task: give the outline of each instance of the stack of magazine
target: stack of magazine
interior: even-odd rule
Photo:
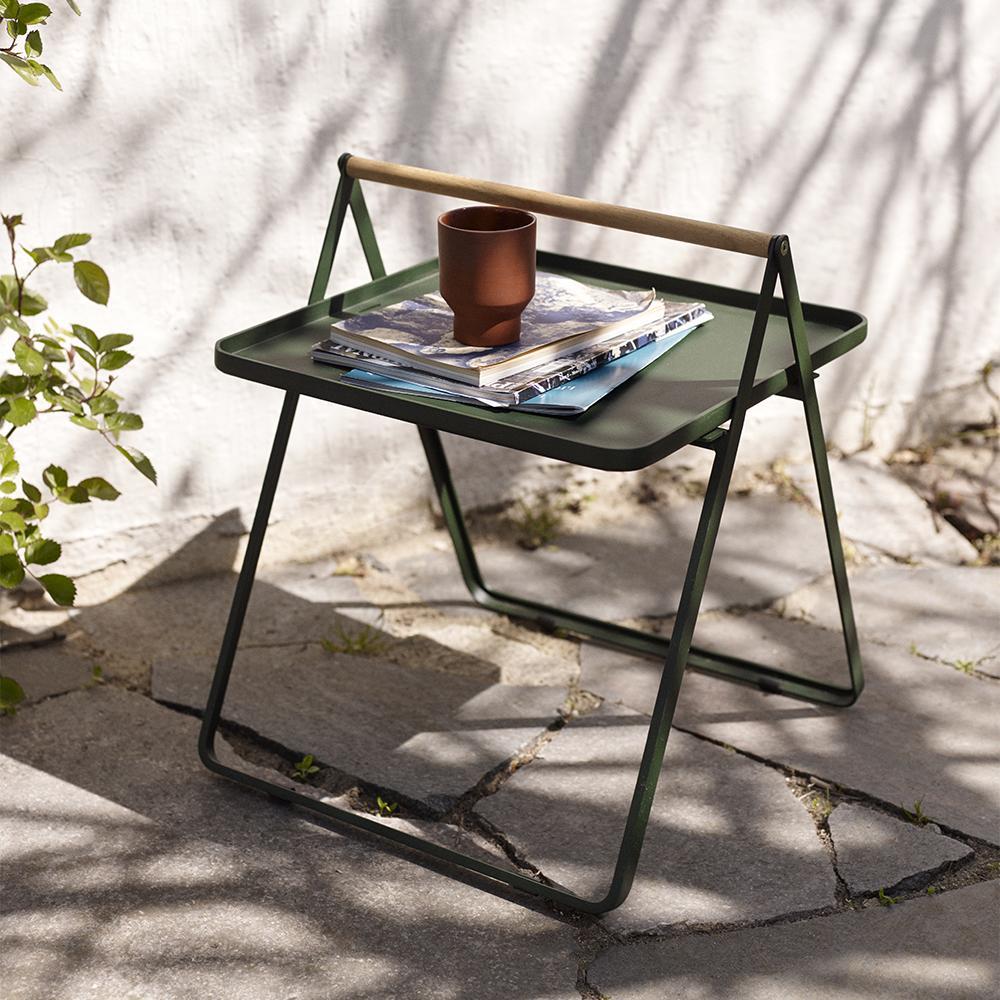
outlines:
[[[561,275],[538,272],[535,296],[523,313],[521,337],[516,343],[492,348],[467,347],[453,338],[453,313],[438,292],[336,320],[327,340],[313,345],[312,359],[350,369],[342,378],[347,383],[498,408],[566,416],[579,414],[668,351],[693,329],[713,318],[703,303],[666,302],[652,290],[617,289],[592,286]]]

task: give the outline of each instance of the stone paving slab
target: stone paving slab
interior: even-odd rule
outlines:
[[[32,649],[27,648],[4,650],[2,654],[2,673],[18,680],[25,694],[25,700],[22,704],[22,708],[49,697],[87,686],[93,682],[92,671],[95,661],[64,641]]]
[[[607,523],[559,535],[554,546],[527,553],[513,545],[484,544],[476,549],[486,582],[498,590],[548,603],[563,604],[585,614],[616,620],[673,613],[678,602],[701,506],[698,500],[665,507],[633,506],[622,523]],[[752,605],[774,601],[829,568],[820,519],[803,505],[780,503],[771,498],[733,496],[727,503],[702,606],[706,608]],[[468,602],[452,552],[430,549],[425,554],[408,557],[391,566],[424,600]]]
[[[613,1000],[766,1000],[871,1000],[993,1000],[1000,980],[997,914],[1000,903],[1000,881],[991,882],[889,907],[878,906],[817,919],[739,930],[724,934],[689,936],[647,941],[611,948],[596,959],[589,969],[588,981]]]
[[[827,821],[836,854],[838,871],[853,892],[875,891],[881,888],[890,889],[909,876],[936,870],[945,864],[969,857],[972,853],[970,848],[959,841],[943,836],[934,824],[919,826],[850,802],[834,809]]]
[[[996,842],[1000,825],[1000,792],[995,777],[1000,751],[1000,684],[967,676],[945,665],[919,658],[906,650],[870,645],[862,649],[867,684],[858,702],[848,709],[826,709],[692,673],[685,678],[673,724],[908,808],[919,798],[927,815],[962,832]],[[640,711],[650,711],[660,674],[660,664],[587,645],[582,650],[581,686]],[[769,632],[781,653],[774,661],[779,668],[796,669],[811,649],[812,671],[829,678],[842,678],[847,671],[840,636],[808,624],[753,612],[755,627]],[[714,624],[709,616],[699,634],[706,645],[746,628],[745,622],[735,627],[722,616]],[[737,647],[750,657],[761,647]],[[723,640],[718,646],[732,652],[733,647]]]
[[[440,653],[435,662],[435,668],[451,673],[457,660],[458,671],[512,685],[555,685],[566,687],[579,676],[578,647],[576,643],[546,637],[548,649],[542,649],[533,643],[502,634],[496,629],[508,623],[506,619],[493,615],[490,623],[466,621],[422,620],[415,624],[409,637],[388,652],[393,661],[418,666],[435,649]],[[406,654],[407,645],[412,651],[412,655]]]
[[[977,553],[975,547],[948,523],[935,518],[925,502],[907,485],[899,480],[877,456],[861,454],[830,462],[831,477],[841,530],[843,536],[899,559],[931,559],[954,563],[975,560]],[[818,510],[820,505],[813,466],[806,464],[789,467],[788,472],[797,486]]]
[[[601,918],[609,928],[634,931],[683,922],[754,920],[833,904],[835,884],[833,869],[811,819],[776,771],[682,733],[671,734],[635,883],[624,905]],[[621,706],[607,706],[565,726],[530,765],[517,771],[496,794],[481,801],[476,810],[502,829],[511,841],[545,874],[578,894],[597,899],[608,889],[646,737],[648,719]]]
[[[498,685],[474,678],[403,667],[378,658],[332,654],[314,646],[240,651],[224,709],[224,718],[246,726],[296,752],[311,753],[325,763],[387,789],[428,803],[463,794],[488,772],[534,738],[556,719],[567,692],[562,687]],[[166,703],[203,708],[215,663],[209,660],[190,657],[155,661],[153,673],[153,697]]]
[[[925,567],[885,566],[851,574],[851,590],[859,633],[864,638],[909,649],[914,646],[921,654],[951,662],[958,660],[974,661],[1000,656],[1000,567]],[[832,581],[823,579],[790,594],[780,602],[783,613],[790,617],[804,617],[826,628],[838,629],[839,622]]]
[[[4,806],[0,814],[0,843],[4,852],[4,1000],[106,1000],[111,997],[239,997],[243,1000],[344,1000],[421,997],[574,1000],[577,960],[573,953],[573,929],[546,915],[452,879],[376,846],[372,839],[311,823],[303,814],[209,774],[196,758],[197,721],[120,690],[101,688],[52,700],[2,722]]]
[[[96,646],[105,647],[114,659],[150,664],[155,657],[203,652],[216,655],[222,640],[237,577],[231,573],[153,588],[134,588],[105,603],[81,610],[76,621]],[[311,600],[287,589],[287,579],[281,588],[261,579],[254,586],[240,643],[249,646],[314,641],[331,634],[338,625],[349,626],[353,620],[372,620],[371,606],[362,596],[353,577],[331,577],[319,583],[306,577],[300,587],[316,594],[318,600]]]

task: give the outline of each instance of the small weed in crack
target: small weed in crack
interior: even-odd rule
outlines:
[[[523,500],[518,501],[518,512],[510,517],[516,531],[516,541],[522,548],[532,551],[552,543],[556,537],[562,524],[562,512],[543,497],[530,506]]]
[[[299,760],[293,764],[293,768],[291,776],[293,780],[301,782],[308,782],[312,777],[321,770],[314,762],[314,755],[310,754],[306,754]]]
[[[321,639],[321,645],[323,649],[332,654],[346,654],[362,656],[373,656],[383,652],[386,647],[386,639],[378,629],[366,624],[359,628],[347,627],[339,623],[334,627],[333,638],[328,637]]]
[[[901,805],[899,807],[905,819],[913,825],[922,826],[926,825],[931,822],[931,818],[924,813],[922,807],[922,797],[914,802],[912,812]]]

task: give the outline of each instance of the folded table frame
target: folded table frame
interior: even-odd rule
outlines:
[[[573,910],[600,913],[622,904],[632,886],[685,668],[824,706],[843,708],[853,704],[863,689],[862,669],[815,385],[815,368],[863,339],[866,325],[860,316],[809,306],[817,316],[851,316],[849,336],[827,350],[810,351],[788,237],[743,230],[346,155],[339,158],[340,177],[307,309],[218,342],[215,363],[225,372],[284,388],[285,396],[202,723],[198,751],[208,769],[237,782]],[[606,894],[587,900],[563,888],[453,850],[222,763],[215,754],[214,743],[299,394],[312,395],[416,423],[464,582],[477,605],[551,630],[560,629],[631,653],[663,659],[662,673],[617,859]],[[556,417],[505,418],[461,404],[443,405],[372,389],[342,387],[334,378],[319,379],[286,350],[283,364],[269,355],[284,329],[304,324],[297,350],[338,310],[386,287],[401,287],[432,272],[414,267],[393,285],[385,269],[361,189],[361,179],[499,205],[755,256],[765,260],[760,290],[756,295],[671,279],[672,290],[683,296],[705,291],[726,295],[753,316],[735,390],[725,389],[716,404],[641,447],[613,451],[597,447],[567,421]],[[478,567],[440,437],[440,429],[597,468],[641,468],[686,444],[711,450],[713,461],[671,633],[668,639],[492,589],[486,584]],[[849,684],[835,685],[692,645],[694,630],[748,408],[776,393],[802,402],[844,639]],[[324,299],[344,221],[350,209],[373,281],[357,294]],[[761,379],[759,368],[767,328],[775,316],[783,319],[791,345],[792,364]],[[540,252],[539,266],[576,266],[578,273],[617,278],[613,269]],[[669,363],[677,347],[656,364]],[[632,393],[630,381],[618,393]],[[774,295],[779,282],[783,299]]]

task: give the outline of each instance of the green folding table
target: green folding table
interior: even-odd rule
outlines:
[[[307,306],[218,341],[215,362],[221,371],[283,390],[285,396],[201,728],[199,752],[207,768],[227,778],[570,909],[599,913],[620,905],[628,895],[636,868],[685,669],[825,706],[850,707],[862,691],[863,674],[815,387],[816,370],[863,342],[868,324],[857,312],[800,302],[788,237],[711,224],[343,154],[339,161],[340,179]],[[465,584],[478,605],[552,630],[558,629],[639,655],[662,659],[662,674],[618,856],[606,895],[588,900],[563,889],[442,846],[219,762],[214,742],[299,395],[309,396],[416,424]],[[764,261],[760,291],[755,293],[540,251],[538,267],[602,286],[651,288],[666,299],[705,301],[715,318],[583,415],[573,419],[494,410],[345,383],[342,370],[310,361],[310,346],[326,337],[332,316],[356,313],[432,291],[438,286],[436,259],[388,275],[385,271],[360,184],[364,180],[509,207],[760,257]],[[482,579],[440,438],[442,431],[587,467],[617,471],[639,470],[686,446],[711,450],[714,457],[672,631],[664,638],[494,590]],[[697,616],[748,408],[776,394],[802,401],[845,643],[848,683],[838,686],[691,645]],[[348,209],[353,216],[372,279],[361,287],[326,298],[332,264]]]

